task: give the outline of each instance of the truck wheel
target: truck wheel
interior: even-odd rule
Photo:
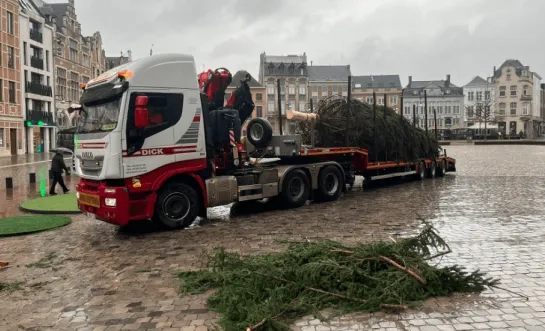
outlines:
[[[439,171],[438,176],[442,177],[445,176],[446,172],[446,168],[447,168],[446,164],[446,160],[443,159],[440,163]]]
[[[309,198],[310,194],[310,183],[308,178],[304,171],[299,169],[295,169],[290,171],[285,177],[282,186],[281,198],[283,206],[290,208],[299,207],[305,204]]]
[[[273,130],[271,124],[266,119],[257,117],[250,120],[247,126],[247,138],[250,143],[257,148],[263,148],[267,147],[270,143],[272,139]]]
[[[190,225],[196,218],[198,214],[199,198],[197,192],[189,185],[182,183],[171,183],[159,194],[155,209],[157,222],[164,227],[171,230],[184,228]]]
[[[318,179],[318,188],[316,194],[316,201],[325,202],[337,200],[341,194],[344,185],[341,171],[335,166],[330,165],[323,168],[320,172]]]
[[[430,166],[427,172],[428,177],[430,178],[434,178],[436,177],[436,173],[437,167],[435,160],[432,160],[430,164]]]
[[[426,168],[425,163],[424,161],[420,161],[418,165],[418,169],[417,178],[421,180],[424,180],[426,175]]]

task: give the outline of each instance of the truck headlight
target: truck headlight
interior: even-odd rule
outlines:
[[[105,205],[111,207],[115,207],[116,205],[116,198],[105,198]]]

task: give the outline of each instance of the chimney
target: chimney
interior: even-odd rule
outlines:
[[[408,79],[408,87],[410,88],[412,84],[412,76],[409,76]]]
[[[449,87],[450,85],[450,74],[447,74],[446,77],[446,87]]]

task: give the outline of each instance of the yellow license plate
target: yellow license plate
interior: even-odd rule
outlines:
[[[79,203],[93,207],[98,208],[100,208],[100,197],[96,195],[94,195],[83,193],[80,192],[79,197]]]

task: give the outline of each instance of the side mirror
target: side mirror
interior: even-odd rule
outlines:
[[[135,106],[135,116],[134,114],[135,122],[135,127],[139,129],[146,128],[149,124],[148,111],[147,107],[148,101],[148,97],[146,96],[138,96],[136,97]]]

